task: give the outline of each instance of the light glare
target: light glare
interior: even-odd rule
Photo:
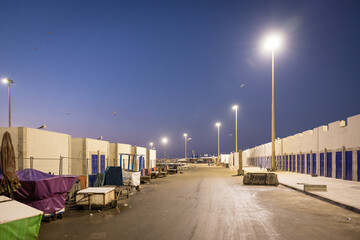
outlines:
[[[216,127],[220,127],[221,125],[220,121],[219,123],[218,121],[215,125]]]
[[[163,138],[162,141],[165,145],[168,141],[167,138]]]
[[[232,108],[233,110],[237,110],[238,109],[238,105],[234,105]]]
[[[265,48],[270,50],[274,50],[279,48],[281,43],[281,38],[277,35],[273,35],[269,37],[268,37],[265,43]]]

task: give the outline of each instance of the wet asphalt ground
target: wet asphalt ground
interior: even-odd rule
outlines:
[[[183,174],[171,175],[165,178],[153,179],[150,184],[143,185],[140,192],[133,191],[129,199],[123,198],[118,201],[118,207],[114,209],[110,207],[100,210],[80,210],[73,208],[66,211],[61,219],[41,224],[39,239],[152,239],[156,240],[181,239],[187,240],[194,239],[328,239],[360,239],[360,214],[330,204],[282,186],[277,187],[261,186],[246,186],[242,184],[242,177],[234,176],[235,172],[224,168],[201,165],[196,169],[185,170]]]

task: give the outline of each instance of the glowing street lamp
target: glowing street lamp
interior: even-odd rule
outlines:
[[[221,124],[222,123],[218,122],[214,125],[218,128],[218,163],[220,163],[220,128]]]
[[[275,114],[274,95],[274,54],[275,50],[279,48],[281,43],[281,37],[277,35],[273,35],[268,38],[265,43],[265,48],[272,51],[272,165],[271,170],[274,171],[276,170],[275,155]]]
[[[164,155],[165,169],[166,174],[167,172],[167,166],[166,155],[165,148],[166,144],[168,141],[168,139],[164,137],[163,139],[162,137],[162,142],[164,145]]]
[[[187,133],[184,133],[183,135],[185,139],[185,163],[187,160],[187,141],[188,141],[187,137]]]
[[[150,144],[150,148],[153,149],[153,142],[148,143]]]
[[[9,85],[8,86],[8,99],[9,109],[8,107],[9,113],[9,127],[11,127],[11,111],[10,96],[10,85],[14,83],[14,81],[9,78],[4,78],[3,80],[2,78],[2,83],[5,84]]]
[[[238,152],[238,135],[237,120],[237,113],[238,107],[239,106],[235,105],[231,108],[234,110],[235,110],[235,152]]]

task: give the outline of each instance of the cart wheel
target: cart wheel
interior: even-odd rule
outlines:
[[[117,201],[115,200],[114,199],[111,203],[111,207],[114,208],[117,206]]]
[[[140,186],[136,186],[136,190],[139,191],[141,190],[141,187]]]
[[[62,219],[63,215],[62,217],[62,214],[57,214],[56,218],[58,219]]]

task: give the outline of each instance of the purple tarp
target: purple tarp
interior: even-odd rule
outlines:
[[[68,175],[64,176],[60,176],[48,174],[42,172],[34,169],[24,169],[16,172],[19,180],[21,184],[21,186],[14,194],[15,199],[21,202],[33,207],[46,213],[54,213],[64,208],[65,204],[66,194],[72,187],[78,178],[78,176],[72,176]]]

